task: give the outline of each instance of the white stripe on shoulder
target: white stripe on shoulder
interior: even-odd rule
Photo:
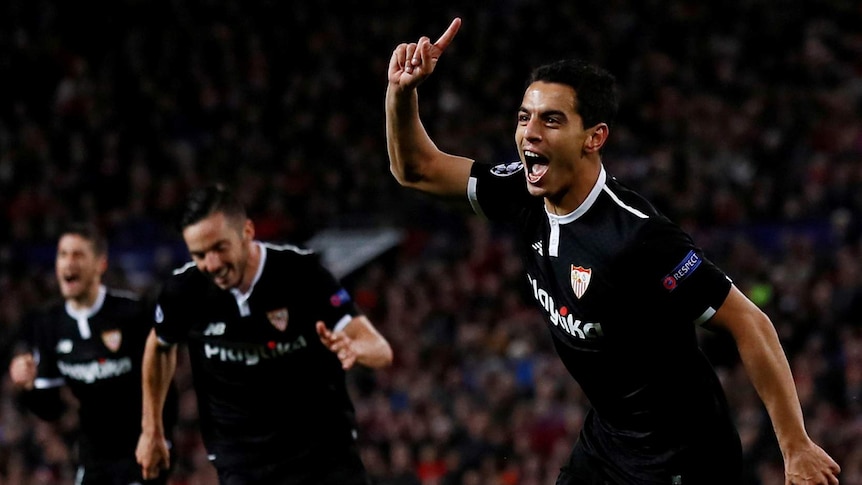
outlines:
[[[477,194],[477,183],[478,181],[476,177],[471,176],[468,180],[467,189],[467,196],[470,204],[475,214],[487,219],[478,201]]]
[[[619,199],[617,195],[612,192],[610,188],[606,185],[603,186],[603,191],[609,195],[616,204],[625,209],[636,216],[643,219],[648,219],[649,216],[638,210],[626,204]]]
[[[132,300],[139,301],[140,297],[135,293],[129,290],[122,289],[108,288],[107,293],[112,296]]]
[[[261,242],[259,243],[267,248],[278,251],[291,251],[300,254],[305,255],[314,253],[314,249],[304,249],[292,244],[275,244],[267,242]]]
[[[173,275],[176,275],[181,274],[187,271],[192,268],[196,267],[195,263],[190,261],[191,262],[188,262],[184,265],[180,267],[173,270]]]

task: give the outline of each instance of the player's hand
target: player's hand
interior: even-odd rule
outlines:
[[[37,366],[34,357],[31,353],[26,353],[15,356],[10,363],[9,372],[12,382],[18,389],[31,390],[34,388],[34,384],[37,373]]]
[[[427,36],[423,36],[415,43],[404,43],[397,46],[392,55],[389,66],[388,75],[389,83],[405,89],[414,88],[432,73],[440,57],[449,45],[459,30],[461,23],[461,18],[455,18],[446,30],[436,42],[432,44]]]
[[[346,370],[351,368],[355,363],[357,359],[357,354],[353,347],[353,339],[343,332],[339,331],[334,332],[329,330],[322,321],[318,321],[316,325],[316,330],[322,343],[331,351],[336,354],[342,365],[342,368]]]
[[[162,471],[170,468],[170,455],[167,443],[163,436],[156,434],[143,432],[140,436],[135,453],[137,462],[141,467],[142,475],[145,480],[158,478]]]
[[[785,485],[839,485],[838,475],[841,469],[839,465],[820,447],[809,441],[803,449],[789,454],[785,457]]]

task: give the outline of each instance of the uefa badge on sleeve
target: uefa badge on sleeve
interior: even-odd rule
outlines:
[[[585,292],[589,284],[591,277],[592,268],[584,268],[580,266],[571,265],[571,283],[575,296],[580,299]]]
[[[267,316],[271,324],[278,330],[282,332],[286,330],[288,323],[288,318],[289,316],[287,308],[283,308],[267,312]]]
[[[102,332],[101,336],[104,344],[111,352],[117,352],[120,347],[122,339],[122,335],[119,329],[114,329]]]

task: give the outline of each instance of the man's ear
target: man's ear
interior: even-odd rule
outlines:
[[[243,235],[245,239],[250,241],[254,240],[255,234],[255,230],[253,222],[249,217],[245,222],[243,228]]]
[[[609,126],[605,123],[600,123],[589,129],[591,133],[585,141],[584,150],[589,153],[597,152],[601,149],[607,140],[609,135]]]

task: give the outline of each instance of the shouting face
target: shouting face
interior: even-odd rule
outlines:
[[[61,293],[66,300],[70,300],[84,306],[90,306],[95,300],[102,277],[107,267],[107,258],[105,254],[97,254],[93,242],[77,234],[64,234],[58,242],[57,251],[55,262],[55,270]]]
[[[544,197],[556,206],[567,206],[567,198],[576,199],[575,188],[582,184],[584,160],[596,153],[601,144],[607,126],[602,124],[586,129],[576,109],[576,94],[573,88],[564,84],[543,82],[539,81],[530,85],[525,92],[518,114],[518,123],[515,134],[515,139],[521,159],[524,164],[527,185],[531,195]]]

